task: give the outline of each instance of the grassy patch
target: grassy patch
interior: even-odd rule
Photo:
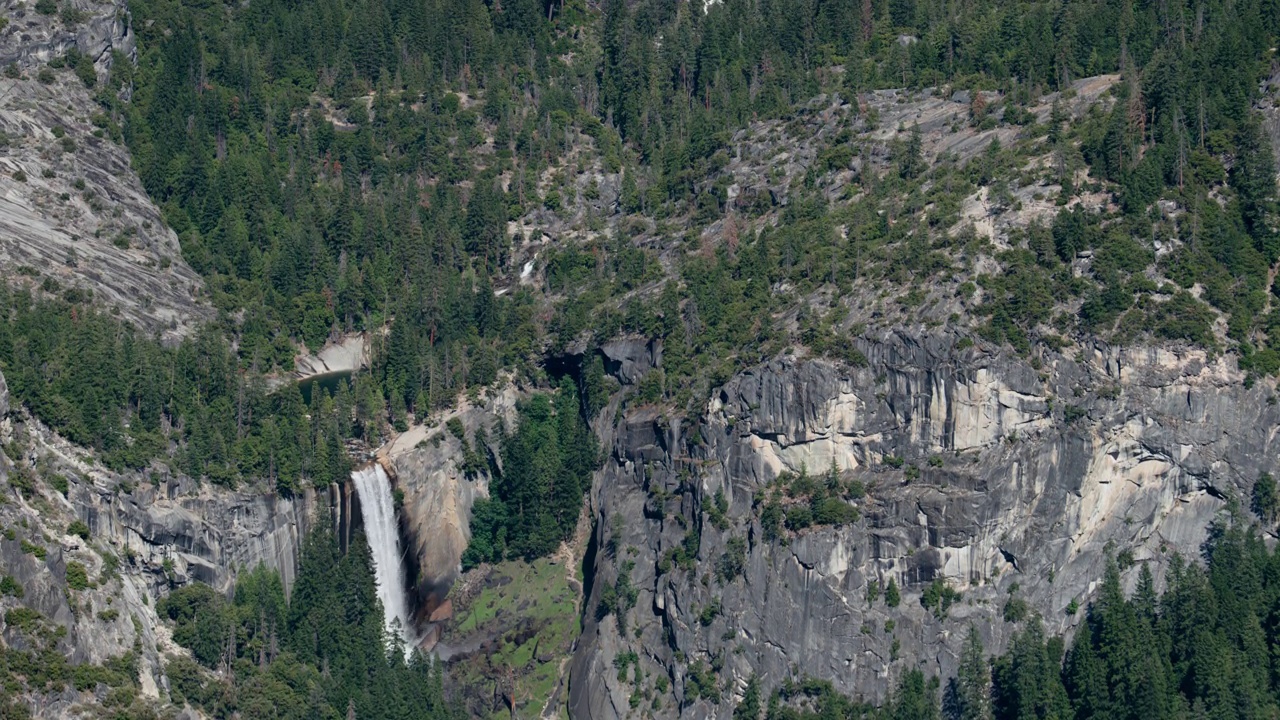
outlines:
[[[539,714],[559,684],[562,662],[579,630],[578,589],[568,581],[576,570],[546,557],[531,563],[513,561],[493,565],[480,591],[470,598],[455,598],[455,618],[444,634],[443,644],[464,650],[450,661],[450,675],[465,688],[459,695],[469,698],[468,711],[482,717],[510,717],[505,701],[513,677],[515,682],[517,715]]]

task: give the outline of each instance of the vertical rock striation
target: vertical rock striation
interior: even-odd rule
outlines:
[[[953,674],[959,647],[970,623],[981,629],[988,652],[999,652],[1018,625],[1001,618],[1012,592],[1042,614],[1051,632],[1069,632],[1084,614],[1068,614],[1072,602],[1086,603],[1109,554],[1123,557],[1132,583],[1139,564],[1149,564],[1159,580],[1174,553],[1196,557],[1209,525],[1233,497],[1246,497],[1259,471],[1272,468],[1272,440],[1280,415],[1270,382],[1246,388],[1229,358],[1209,358],[1202,351],[1091,346],[1074,359],[1047,352],[1034,363],[981,345],[963,349],[951,335],[893,332],[857,341],[868,366],[848,369],[822,360],[781,359],[743,372],[729,381],[691,424],[646,407],[626,408],[607,431],[610,455],[593,491],[598,547],[606,548],[617,531],[617,557],[600,552],[588,609],[626,568],[639,594],[623,637],[613,616],[597,621],[590,612],[573,663],[570,708],[573,717],[598,719],[627,716],[633,686],[611,671],[616,654],[637,651],[649,676],[666,675],[672,683],[662,716],[727,717],[752,673],[769,689],[798,673],[828,679],[842,692],[880,699],[898,673],[917,662],[929,674]],[[754,496],[782,470],[820,474],[832,466],[869,488],[857,523],[790,533],[786,543],[764,541]],[[721,665],[723,703],[685,702],[691,665]],[[939,580],[964,596],[941,618],[921,606],[922,591]],[[719,582],[715,567],[735,537],[747,545],[741,576]],[[697,563],[692,573],[660,561],[693,534]],[[899,608],[868,600],[869,586],[893,581],[904,590]],[[728,500],[728,528],[718,531],[704,512],[718,491]]]

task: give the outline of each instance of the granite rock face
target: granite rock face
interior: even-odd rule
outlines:
[[[74,49],[94,60],[98,85],[106,81],[113,60],[131,61],[137,52],[125,2],[96,3],[74,0],[63,5],[80,13],[81,21],[70,27],[59,15],[40,15],[27,4],[7,0],[9,26],[0,33],[0,66],[17,70],[17,79],[7,79],[0,93],[0,129],[7,141],[0,145],[0,267],[9,281],[27,281],[51,292],[89,294],[100,309],[112,308],[145,330],[171,341],[180,338],[213,313],[201,299],[202,281],[183,260],[176,235],[169,229],[132,168],[129,151],[113,138],[111,128],[119,123],[101,114],[101,108],[80,78],[70,69],[51,71],[44,64]],[[51,82],[40,81],[40,72],[52,72]]]
[[[15,65],[23,69],[31,69],[63,56],[73,48],[92,59],[100,71],[109,70],[113,52],[118,52],[131,62],[136,60],[137,49],[126,6],[122,3],[97,3],[86,0],[67,0],[60,7],[70,11],[51,15],[42,15],[34,9],[34,3],[6,2],[6,15],[11,21],[0,39],[0,66]],[[80,21],[68,24],[62,16],[71,17],[77,13]]]
[[[434,426],[417,425],[382,447],[378,455],[391,471],[397,489],[404,493],[400,519],[402,536],[407,545],[412,583],[417,602],[417,616],[422,623],[439,608],[460,572],[460,560],[470,540],[471,508],[476,499],[489,497],[489,471],[464,466],[468,450],[475,457],[485,458],[500,468],[499,426],[514,427],[516,420],[516,404],[521,395],[517,387],[508,386],[477,404],[465,403],[439,417]],[[461,428],[463,437],[459,438],[450,427]]]
[[[830,679],[843,693],[880,699],[897,676],[915,662],[928,673],[950,676],[968,626],[979,627],[988,652],[1000,652],[1019,626],[1001,618],[1011,592],[1043,615],[1050,632],[1070,632],[1084,615],[1066,612],[1073,601],[1084,607],[1110,553],[1125,557],[1129,584],[1146,563],[1160,581],[1174,553],[1197,558],[1209,524],[1224,511],[1230,497],[1247,498],[1259,471],[1273,470],[1273,437],[1280,415],[1270,382],[1245,387],[1230,358],[1209,359],[1202,351],[1091,346],[1074,358],[1051,353],[1027,360],[981,345],[966,347],[948,334],[889,332],[856,340],[869,364],[855,369],[816,359],[785,358],[740,373],[719,390],[692,425],[647,407],[629,408],[599,423],[610,454],[593,490],[597,547],[617,546],[616,556],[599,551],[588,609],[626,568],[639,595],[621,636],[616,618],[589,614],[572,666],[570,715],[595,720],[629,715],[632,681],[619,681],[612,665],[616,654],[635,651],[648,677],[667,676],[672,687],[659,715],[727,718],[753,672],[768,689],[797,674]],[[857,478],[869,488],[857,523],[789,533],[785,543],[765,542],[753,496],[781,471],[821,473],[834,465],[845,478]],[[721,666],[722,703],[684,702],[691,665]],[[942,618],[921,606],[922,591],[938,579],[963,595]],[[747,545],[741,575],[726,583],[717,579],[716,566],[733,538]],[[695,532],[696,566],[690,573],[661,560]],[[903,590],[899,608],[868,600],[869,585],[892,580]],[[718,530],[705,512],[718,491],[728,500],[728,529]]]
[[[600,353],[605,363],[606,371],[613,375],[624,385],[634,384],[650,369],[661,365],[662,351],[662,343],[660,339],[646,339],[624,338],[608,342],[601,346]]]
[[[167,687],[162,658],[168,652],[186,652],[174,645],[155,611],[156,601],[172,588],[198,579],[225,593],[232,591],[237,574],[263,564],[280,572],[287,588],[292,587],[300,543],[316,522],[341,523],[338,487],[304,491],[291,499],[260,492],[219,490],[153,466],[147,473],[115,474],[85,460],[84,452],[16,410],[6,417],[0,412],[0,441],[23,451],[12,458],[0,451],[0,479],[8,502],[0,504],[0,526],[11,530],[0,538],[0,566],[23,587],[22,598],[0,598],[0,612],[19,604],[37,610],[47,623],[68,629],[58,647],[72,662],[101,662],[140,646],[140,685],[145,696],[162,698]],[[79,717],[73,707],[85,700],[72,690],[63,697],[32,697],[41,717]],[[67,579],[71,562],[83,566],[90,585],[78,588]],[[21,647],[25,637],[14,629],[0,628],[5,643]],[[72,532],[73,521],[85,524],[87,537]],[[65,492],[55,487],[54,478],[65,479]],[[0,376],[0,407],[7,395]]]

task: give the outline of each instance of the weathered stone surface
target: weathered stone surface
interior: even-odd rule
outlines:
[[[624,338],[610,341],[601,346],[600,351],[605,361],[606,371],[613,375],[623,384],[634,384],[650,369],[661,366],[662,344],[661,339]]]
[[[0,420],[4,419],[8,412],[9,407],[8,400],[8,388],[2,372],[0,374]]]
[[[104,309],[112,307],[143,328],[173,341],[213,313],[199,298],[202,282],[182,259],[177,237],[166,225],[132,169],[129,152],[90,120],[101,110],[89,91],[70,69],[56,71],[51,85],[35,79],[44,64],[74,48],[94,59],[100,79],[106,77],[115,50],[130,58],[136,53],[125,2],[92,3],[82,0],[67,3],[84,13],[85,21],[69,29],[57,15],[41,16],[28,5],[8,0],[6,9],[11,25],[0,37],[0,66],[16,65],[22,77],[6,80],[0,95],[0,129],[9,141],[0,151],[0,268],[9,281],[57,281],[56,292],[72,288],[93,293],[96,305]]]
[[[99,662],[124,653],[141,642],[140,681],[143,694],[158,698],[167,685],[161,657],[176,650],[155,613],[155,602],[173,586],[197,579],[229,593],[238,574],[263,564],[280,572],[287,588],[292,587],[300,543],[316,522],[337,522],[337,492],[308,490],[291,499],[255,491],[231,491],[205,486],[158,466],[145,473],[115,474],[85,460],[84,452],[29,418],[16,414],[0,423],[0,440],[7,442],[17,434],[24,454],[10,459],[0,452],[0,481],[6,481],[5,503],[0,504],[0,526],[16,530],[12,538],[0,536],[0,565],[25,588],[20,603],[39,611],[47,621],[69,629],[60,649],[74,662]],[[38,697],[41,718],[72,716],[71,707],[80,700],[74,692],[66,698]],[[83,564],[93,585],[79,590],[69,588],[65,575],[68,561]],[[89,540],[67,533],[71,521],[83,521],[89,529]],[[68,480],[65,496],[48,483],[55,475]],[[20,633],[5,628],[5,643],[23,643]],[[24,541],[45,549],[44,559],[28,551]],[[0,598],[0,611],[20,601]],[[118,561],[118,571],[109,571],[109,557]],[[23,483],[12,482],[14,472],[24,475]]]
[[[508,386],[477,405],[466,403],[434,419],[433,426],[416,425],[381,448],[378,455],[392,472],[396,487],[404,494],[401,515],[402,534],[407,540],[411,569],[417,572],[413,584],[419,601],[418,616],[424,622],[438,608],[458,575],[461,557],[469,541],[471,507],[477,497],[488,497],[488,472],[476,472],[468,477],[462,466],[464,455],[463,441],[447,429],[446,424],[455,418],[461,422],[466,440],[474,451],[500,464],[500,454],[497,442],[499,424],[513,428],[516,420],[515,406],[520,392],[514,387]]]
[[[300,378],[331,373],[353,372],[365,366],[368,357],[367,338],[363,333],[355,333],[326,344],[314,354],[303,354],[295,358],[295,374]]]
[[[69,27],[58,14],[44,16],[35,11],[33,4],[11,1],[5,2],[5,14],[10,20],[9,26],[0,38],[0,66],[16,65],[22,69],[34,69],[66,54],[72,47],[93,59],[100,72],[110,69],[112,51],[118,51],[131,61],[136,60],[136,43],[125,4],[111,2],[102,4],[84,0],[66,0],[61,6],[81,13],[82,21]]]
[[[1191,350],[1089,347],[1075,358],[1045,352],[1038,365],[981,344],[961,350],[952,335],[892,332],[857,340],[869,366],[851,369],[816,360],[782,359],[742,372],[719,391],[693,429],[648,407],[623,411],[609,433],[610,456],[593,489],[598,546],[604,548],[614,527],[621,527],[618,558],[599,553],[589,608],[628,560],[639,597],[623,638],[613,616],[597,622],[590,612],[573,662],[571,716],[596,719],[627,716],[632,687],[611,670],[615,654],[636,650],[648,674],[670,677],[674,696],[663,700],[663,716],[727,717],[752,672],[769,688],[798,672],[831,680],[845,693],[881,698],[904,663],[917,663],[929,673],[953,674],[959,646],[970,623],[981,629],[988,651],[1000,652],[1017,626],[1000,618],[1011,588],[1044,616],[1050,630],[1070,632],[1084,614],[1066,614],[1071,601],[1086,602],[1110,552],[1130,554],[1135,563],[1124,576],[1133,583],[1139,565],[1149,564],[1159,581],[1173,553],[1196,557],[1207,528],[1231,496],[1246,497],[1260,469],[1274,470],[1272,436],[1280,417],[1267,381],[1246,389],[1232,361]],[[752,496],[782,470],[821,473],[832,465],[869,487],[858,523],[804,531],[784,543],[764,543]],[[724,703],[681,705],[689,663],[720,658]],[[659,570],[660,558],[683,541],[688,527],[700,531],[696,571]],[[937,577],[964,595],[940,620],[920,605],[922,590]],[[746,539],[748,549],[743,576],[720,586],[714,566],[734,537]],[[904,590],[901,607],[867,601],[868,584],[892,579]],[[707,522],[703,507],[719,490],[728,498],[730,527],[723,533]],[[722,610],[708,626],[698,621],[701,610],[718,600]],[[897,470],[885,461],[890,455],[905,461]]]

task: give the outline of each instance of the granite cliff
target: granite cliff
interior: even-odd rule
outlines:
[[[715,394],[700,418],[671,418],[653,408],[632,407],[600,422],[610,455],[593,492],[597,548],[613,542],[618,552],[598,554],[590,607],[623,571],[639,593],[622,636],[616,617],[588,617],[574,660],[569,710],[574,718],[614,718],[631,714],[629,699],[638,688],[609,671],[619,653],[636,652],[648,678],[669,677],[673,695],[663,701],[663,716],[728,717],[751,674],[770,687],[802,674],[830,680],[847,694],[879,699],[902,670],[917,664],[929,673],[951,675],[967,627],[978,627],[989,650],[1000,651],[1018,625],[1005,619],[1005,604],[1016,597],[1044,616],[1050,631],[1072,630],[1109,554],[1123,558],[1130,583],[1143,563],[1159,577],[1175,552],[1194,558],[1212,520],[1248,493],[1260,470],[1267,470],[1279,414],[1270,382],[1246,387],[1228,359],[1188,350],[1091,346],[1073,358],[1050,352],[1027,360],[941,332],[899,332],[859,338],[868,365],[851,368],[804,357],[781,358],[736,376]],[[767,543],[754,498],[780,471],[820,473],[832,466],[867,487],[859,521],[841,528],[810,528]],[[683,704],[691,669],[722,666],[724,702]],[[962,595],[944,614],[923,608],[920,597],[938,579]],[[711,576],[734,539],[746,540],[740,575],[726,582]],[[660,561],[692,532],[697,537],[695,570],[687,572]],[[891,580],[903,591],[899,608],[869,599],[869,586],[886,587]],[[728,522],[719,529],[707,519],[717,491],[728,500]]]
[[[263,564],[280,572],[287,588],[292,582],[299,544],[315,521],[351,517],[350,499],[335,487],[306,491],[290,499],[269,494],[213,490],[158,466],[142,473],[116,474],[101,467],[89,456],[19,410],[10,411],[6,383],[0,378],[0,480],[13,489],[0,508],[0,565],[22,590],[18,596],[0,599],[3,610],[24,607],[37,611],[51,629],[66,628],[55,646],[74,663],[100,663],[133,650],[139,657],[139,686],[144,697],[164,698],[168,684],[164,672],[165,654],[186,652],[172,643],[155,610],[155,601],[171,588],[197,580],[229,593],[238,573]],[[42,717],[79,716],[74,708],[87,697],[70,689],[58,696],[30,698]],[[24,648],[24,635],[6,626],[2,632],[6,644]]]
[[[1061,207],[1108,208],[1115,198],[1082,166],[1070,173],[1082,191],[1063,198],[1066,173],[1047,171],[1056,151],[1023,129],[1063,111],[1076,120],[1111,105],[1120,76],[1104,74],[1027,104],[1025,123],[971,123],[975,105],[1000,102],[996,93],[880,90],[847,100],[830,93],[801,104],[791,117],[752,122],[740,129],[698,192],[724,197],[725,217],[682,229],[711,256],[718,241],[783,224],[793,192],[805,184],[834,206],[865,193],[866,180],[894,173],[914,129],[923,163],[960,164],[1024,141],[1030,144],[1003,186],[975,181],[933,231],[955,270],[921,288],[883,276],[807,293],[781,282],[769,290],[794,302],[778,319],[792,333],[808,310],[852,310],[834,329],[852,348],[843,361],[821,358],[800,342],[766,362],[737,364],[685,409],[641,401],[640,383],[664,362],[661,340],[575,337],[535,351],[544,367],[495,386],[411,426],[375,452],[395,481],[417,612],[428,645],[464,657],[486,653],[491,636],[453,644],[450,604],[511,578],[486,568],[462,574],[472,503],[488,493],[491,470],[501,470],[500,429],[515,423],[517,402],[553,374],[579,372],[595,354],[619,386],[593,425],[605,451],[574,539],[557,552],[555,579],[573,590],[572,638],[530,661],[556,668],[541,715],[601,720],[631,716],[729,718],[750,676],[768,689],[801,674],[829,680],[843,693],[879,700],[908,667],[949,677],[969,626],[980,630],[987,652],[1000,652],[1028,613],[1039,613],[1051,632],[1072,633],[1109,556],[1120,560],[1129,584],[1144,565],[1160,580],[1175,554],[1195,558],[1213,520],[1242,510],[1260,472],[1276,470],[1270,452],[1280,417],[1274,380],[1246,377],[1232,356],[1139,336],[1135,345],[1110,344],[1081,333],[1022,351],[978,340],[981,275],[999,276],[1012,232],[1052,221]],[[10,489],[0,507],[0,562],[23,596],[0,596],[0,610],[28,607],[61,633],[55,647],[74,662],[99,662],[138,652],[142,694],[166,699],[165,655],[180,652],[154,609],[157,597],[194,580],[229,593],[239,572],[265,563],[291,587],[300,540],[315,523],[332,522],[345,539],[359,514],[350,484],[307,488],[288,498],[260,489],[214,489],[156,462],[143,473],[111,473],[11,401],[0,375],[0,478]],[[128,83],[111,81],[113,65],[136,55],[125,3],[71,2],[56,16],[11,1],[1,39],[0,266],[11,280],[63,296],[90,297],[150,332],[173,342],[212,317],[199,277],[183,262],[177,239],[143,189],[119,136],[119,119],[100,114],[89,87],[128,96]],[[546,292],[537,311],[551,317],[548,254],[579,244],[623,237],[653,253],[655,269],[617,302],[649,303],[696,249],[671,237],[685,216],[655,221],[619,211],[625,178],[576,133],[563,209],[536,206],[507,226],[519,239],[498,292]],[[861,490],[852,522],[767,533],[760,506],[781,474],[828,474]],[[300,376],[359,371],[379,361],[371,329],[299,359]],[[1274,75],[1259,107],[1280,159],[1280,75]],[[42,716],[69,716],[92,692],[30,698]],[[1089,273],[1094,253],[1064,253],[1060,271],[1076,278]],[[1152,258],[1165,257],[1181,241],[1152,235]],[[1084,299],[1049,298],[1054,311],[1075,315]],[[1174,296],[1152,264],[1149,295]],[[517,608],[495,635],[530,627]],[[1165,200],[1154,208],[1170,223],[1187,210]],[[18,646],[26,640],[5,620],[4,642]],[[606,607],[605,596],[625,586],[629,600]],[[618,672],[618,660],[635,654],[636,673]],[[1226,318],[1215,315],[1214,339],[1226,337]],[[926,198],[892,213],[926,212]],[[729,223],[761,207],[754,225]],[[858,229],[844,222],[830,229],[842,237]],[[901,603],[885,601],[890,586],[901,590]],[[823,157],[839,143],[849,156]]]
[[[0,68],[5,68],[0,99],[0,263],[11,281],[24,280],[49,292],[86,294],[148,331],[173,341],[213,315],[201,298],[203,283],[182,258],[177,238],[143,188],[121,136],[120,119],[104,115],[87,83],[95,84],[100,92],[129,93],[129,84],[112,81],[111,68],[115,62],[131,63],[137,52],[125,2],[69,2],[61,14],[43,15],[21,2],[4,3],[8,24],[0,33]],[[68,52],[83,59],[79,70],[66,66]],[[62,70],[50,69],[50,60],[61,64]]]

